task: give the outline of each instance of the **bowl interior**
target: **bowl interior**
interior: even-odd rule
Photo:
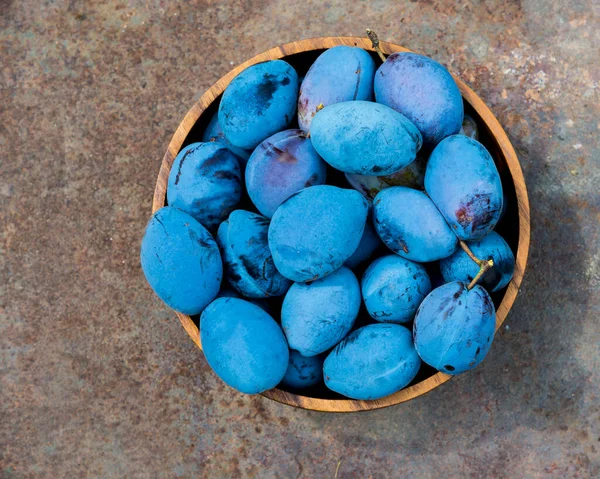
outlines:
[[[460,80],[456,79],[463,96],[465,112],[475,119],[479,128],[479,141],[485,145],[493,157],[500,174],[507,203],[507,209],[504,217],[495,230],[506,239],[516,257],[520,239],[520,215],[519,210],[523,208],[523,198],[518,198],[515,186],[515,174],[522,176],[516,157],[514,157],[518,170],[507,162],[507,147],[501,143],[505,140],[509,147],[508,152],[514,152],[503,131],[493,116],[477,96]],[[291,390],[274,389],[263,393],[266,397],[295,406],[327,411],[347,411],[373,409],[398,403],[424,393],[448,380],[450,376],[438,372],[424,363],[419,372],[411,384],[400,392],[377,401],[352,401],[329,390],[324,385],[300,392]],[[211,101],[205,101],[200,111],[196,111],[192,123],[188,121],[188,129],[178,147],[172,150],[173,140],[163,162],[163,169],[167,167],[166,176],[176,153],[190,143],[201,141],[202,134],[218,107],[224,86],[217,88],[217,93]],[[304,75],[317,57],[326,48],[315,48],[305,48],[295,53],[285,55],[287,45],[279,48],[281,54],[267,55],[277,49],[266,52],[263,61],[272,58],[283,58],[294,67],[300,76]],[[512,303],[522,276],[521,269],[511,284],[502,291],[490,294],[498,312],[497,329],[502,323]],[[198,336],[199,317],[178,314],[179,318],[190,336],[201,347]],[[328,183],[347,188],[351,188],[343,176],[331,168],[328,172]],[[354,44],[371,51],[370,44],[364,39],[343,38],[343,44]],[[282,298],[273,298],[268,301],[274,317],[278,320]],[[364,310],[364,305],[356,322],[355,328],[374,322]],[[385,52],[407,51],[402,47],[384,42],[380,42]],[[158,196],[158,206],[167,204],[163,189],[159,190],[158,183],[154,208]],[[246,197],[239,208],[257,211]],[[505,308],[503,302],[510,288],[514,288]],[[375,53],[369,51],[378,66],[381,62]],[[382,255],[391,253],[383,247],[377,254]],[[360,279],[362,271],[358,270],[356,276]],[[249,61],[249,65],[253,63],[260,55]],[[184,121],[183,125],[193,111],[193,108]],[[294,122],[289,128],[298,127]],[[303,42],[296,42],[288,45],[297,45]],[[218,83],[208,91],[214,91]],[[325,47],[332,46],[329,41]],[[202,98],[195,106],[201,103]]]

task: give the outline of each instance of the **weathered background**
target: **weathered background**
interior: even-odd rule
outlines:
[[[339,460],[340,478],[518,478],[600,478],[600,199],[600,114],[599,89],[600,3],[594,0],[428,1],[228,1],[172,3],[164,1],[0,1],[0,477],[201,477],[332,478]],[[243,60],[280,43],[321,35],[360,35],[368,25],[384,38],[436,57],[470,84],[498,116],[518,150],[529,189],[532,214],[532,250],[522,291],[486,362],[476,370],[413,402],[373,413],[330,415],[295,410],[261,398],[240,395],[220,384],[172,314],[147,287],[139,267],[138,246],[149,213],[156,174],[171,134],[194,101],[218,78]]]

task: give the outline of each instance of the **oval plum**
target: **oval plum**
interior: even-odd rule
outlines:
[[[225,383],[239,391],[249,394],[256,394],[272,388],[281,382],[287,369],[289,360],[289,349],[282,330],[272,317],[257,306],[241,299],[233,298],[218,298],[206,307],[200,318],[200,336],[205,357],[210,367]]]
[[[241,195],[241,179],[238,159],[233,153],[222,145],[214,143],[193,143],[184,148],[177,156],[170,171],[167,190],[167,198],[168,204],[191,215],[210,231],[214,232],[220,223],[224,220],[240,201]]]
[[[457,249],[458,240],[433,203],[423,192],[404,187],[392,187],[381,191],[374,200],[373,217],[375,229],[383,242],[395,253],[410,260],[420,262],[430,262],[449,256]]]
[[[293,129],[279,132],[265,140],[253,152],[246,167],[245,180],[248,194],[259,212],[270,219],[276,210],[282,202],[293,194],[306,187],[325,183],[326,175],[326,165],[314,149],[311,142],[301,130]]]
[[[294,283],[289,290],[283,302],[281,314],[282,326],[290,347],[309,357],[322,353],[334,346],[347,335],[351,329],[358,314],[361,302],[360,288],[357,280],[353,273],[348,268],[342,267],[324,278],[308,283]]]
[[[492,230],[499,220],[503,203],[502,185],[498,171],[490,154],[481,143],[462,135],[453,135],[441,141],[431,154],[427,166],[425,176],[425,190],[458,237],[464,241],[482,238]]]
[[[402,169],[414,161],[422,143],[421,135],[416,127],[403,115],[384,105],[365,101],[351,101],[338,103],[325,107],[316,114],[311,125],[311,138],[314,148],[329,165],[346,173],[376,176],[389,175]]]
[[[280,60],[274,60],[250,66],[233,79],[223,94],[218,113],[218,120],[228,141],[235,146],[244,149],[253,149],[264,140],[275,133],[285,128],[290,122],[295,114],[298,91],[298,77],[296,72],[287,62]]]
[[[337,269],[351,256],[360,243],[368,212],[368,203],[361,194],[354,190],[349,190],[327,185],[306,188],[288,198],[276,211],[269,226],[268,241],[275,265],[282,275],[294,281],[304,282],[324,277]]]
[[[328,388],[347,397],[359,400],[367,400],[378,399],[394,393],[408,385],[418,373],[421,363],[414,346],[410,330],[398,324],[371,324],[356,330],[335,347],[325,360],[323,369],[325,383]]]
[[[373,79],[375,71],[375,63],[369,54],[364,50],[359,48],[346,46],[338,46],[329,49],[322,53],[311,66],[301,84],[298,102],[298,122],[301,129],[307,133],[310,129],[311,123],[319,105],[327,106],[332,104],[346,101],[373,100]]]
[[[222,264],[218,247],[211,235],[202,225],[191,216],[173,207],[163,207],[153,214],[147,226],[141,245],[141,265],[147,281],[158,296],[169,306],[179,312],[191,315],[199,313],[217,296],[222,278]]]
[[[428,57],[410,52],[399,52],[389,55],[386,61],[380,66],[375,75],[374,86],[376,101],[390,107],[406,116],[419,130],[423,137],[423,145],[428,149],[432,148],[445,137],[458,133],[462,125],[464,109],[461,93],[451,75],[444,66]]]
[[[416,314],[413,329],[416,350],[423,361],[440,371],[454,375],[470,370],[482,362],[491,347],[495,329],[495,308],[489,295],[485,289],[476,284],[469,292],[466,283],[455,281],[436,288],[423,300]]]
[[[377,259],[368,267],[363,276],[361,284],[362,293],[367,310],[374,319],[381,322],[389,322],[404,323],[412,320],[421,302],[431,290],[431,282],[424,266],[396,255],[389,255]]]

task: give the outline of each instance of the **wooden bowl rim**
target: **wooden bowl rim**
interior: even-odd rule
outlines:
[[[360,37],[319,37],[284,44],[257,55],[236,67],[221,78],[206,91],[188,112],[174,134],[163,158],[157,181],[153,199],[152,213],[164,206],[169,172],[174,159],[181,148],[190,131],[202,114],[225,89],[235,76],[251,65],[300,53],[331,48],[340,45],[357,46],[368,51],[374,51],[369,39]],[[528,197],[524,177],[515,151],[502,127],[491,111],[479,97],[459,78],[453,75],[463,97],[479,115],[499,145],[499,153],[503,155],[514,183],[519,217],[519,238],[516,257],[515,272],[502,301],[497,310],[496,323],[496,331],[500,328],[515,300],[525,272],[530,240],[530,215]],[[261,393],[265,397],[287,405],[323,412],[351,412],[373,410],[398,404],[422,395],[448,381],[452,376],[439,372],[422,381],[382,399],[365,401],[346,399],[333,400],[313,398],[286,392],[275,388]],[[185,330],[197,346],[201,349],[199,330],[190,317],[176,312],[177,316]],[[405,52],[412,51],[393,43],[381,41],[380,46],[384,53]]]

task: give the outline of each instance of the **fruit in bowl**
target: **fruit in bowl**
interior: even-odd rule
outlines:
[[[225,383],[245,393],[260,393],[284,402],[324,410],[368,409],[401,402],[417,382],[445,381],[443,374],[431,375],[431,367],[452,376],[477,366],[489,351],[496,323],[496,309],[515,270],[514,238],[502,239],[503,230],[494,231],[506,197],[495,154],[473,138],[489,139],[489,125],[466,104],[468,115],[453,77],[438,63],[416,53],[399,60],[394,54],[380,61],[365,42],[355,41],[356,46],[338,47],[326,43],[312,64],[289,57],[272,60],[272,54],[231,74],[215,115],[206,112],[204,126],[186,140],[230,151],[239,166],[240,196],[223,194],[224,200],[211,213],[211,218],[220,217],[218,225],[210,224],[206,234],[217,241],[225,279],[214,273],[211,288],[205,288],[194,310],[179,308],[180,313],[199,314],[197,319],[179,315],[188,331],[199,330],[207,361]],[[148,280],[164,301],[176,310],[177,306],[156,284],[169,284],[174,292],[190,285],[189,267],[199,272],[206,265],[203,256],[172,239],[168,247],[184,254],[186,268],[170,263],[168,279],[156,280],[166,270],[152,270]],[[187,203],[194,205],[197,217],[209,211],[208,193],[202,188],[215,179],[216,167],[201,169],[211,159],[209,155],[182,167],[189,180]],[[405,97],[410,88],[426,91],[429,86],[431,98],[420,102]],[[217,199],[228,184],[215,182]],[[439,333],[453,324],[461,334]],[[209,146],[194,146],[208,152]]]

